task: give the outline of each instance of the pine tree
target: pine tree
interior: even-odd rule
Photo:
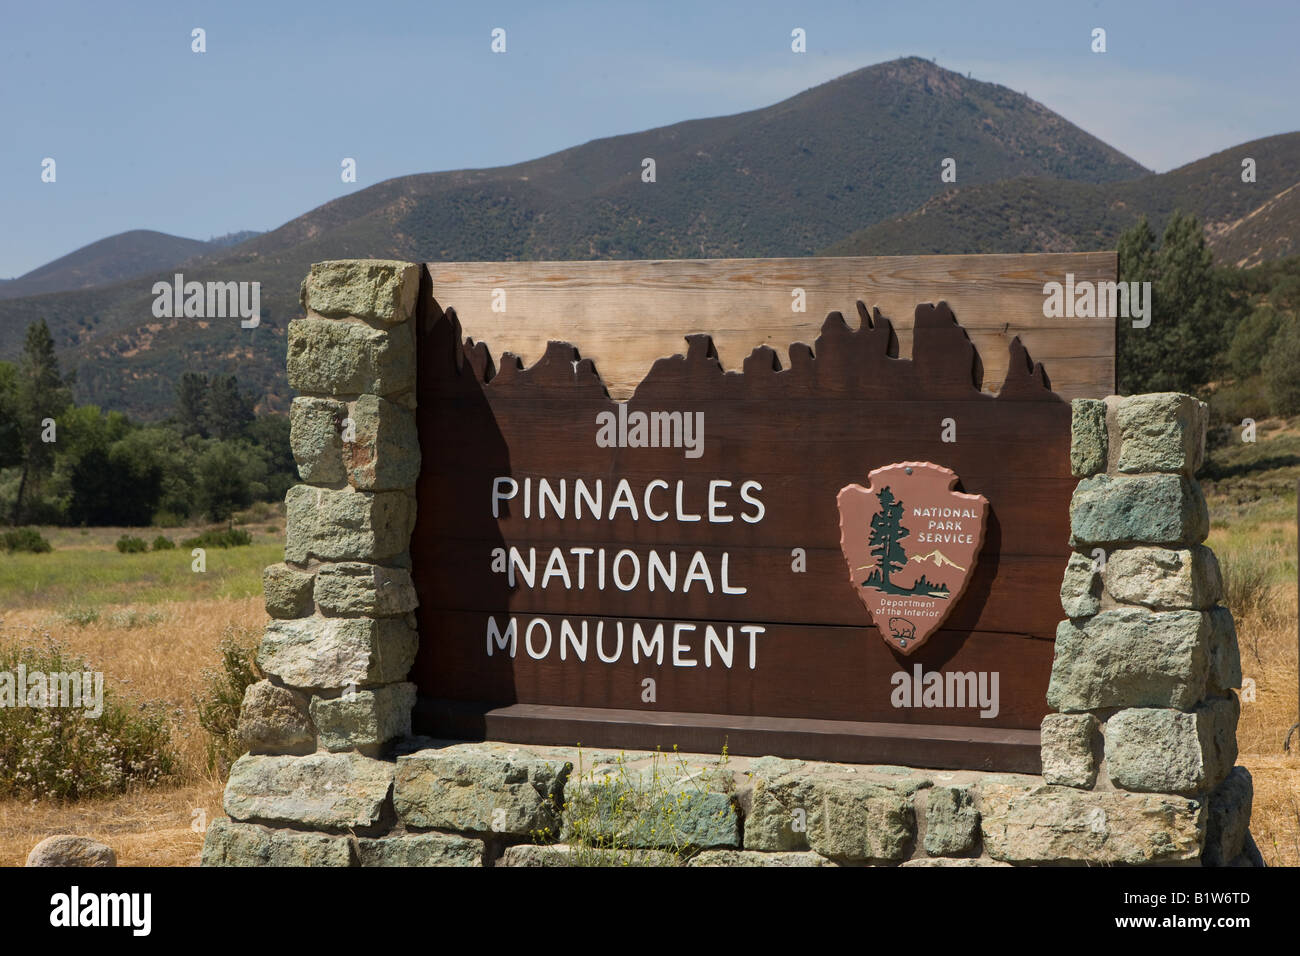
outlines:
[[[236,375],[216,376],[209,384],[204,415],[208,433],[219,439],[225,440],[241,436],[254,418],[253,403],[249,397],[239,389]]]
[[[208,437],[207,417],[209,382],[207,376],[196,372],[187,371],[183,373],[176,386],[176,417],[182,436],[197,435],[201,437]]]
[[[1159,245],[1146,217],[1122,234],[1117,244],[1120,281],[1151,282],[1150,326],[1134,329],[1130,317],[1117,319],[1117,375],[1121,394],[1161,391],[1193,392],[1212,381],[1217,361],[1228,344],[1228,331],[1236,326],[1238,308],[1216,266],[1196,217],[1176,211],[1168,222]]]
[[[49,440],[49,421],[57,418],[73,401],[69,382],[61,374],[52,337],[44,320],[39,320],[28,327],[15,381],[15,418],[21,455],[21,472],[11,520],[16,527],[21,521],[24,497],[30,483],[37,482],[51,470],[54,459],[55,443]],[[52,436],[57,439],[57,430]]]
[[[870,553],[878,558],[882,590],[889,591],[895,590],[890,578],[891,574],[905,566],[907,561],[905,551],[900,543],[902,539],[910,535],[910,531],[901,524],[903,505],[895,499],[890,489],[887,485],[877,494],[881,507],[879,512],[871,518]]]

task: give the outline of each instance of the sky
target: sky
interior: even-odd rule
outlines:
[[[1024,93],[1153,170],[1162,172],[1248,140],[1300,129],[1300,60],[1294,55],[1300,4],[1195,2],[766,2],[414,2],[319,0],[310,3],[178,0],[123,3],[5,0],[0,20],[0,277],[14,277],[103,237],[138,227],[202,239],[246,229],[270,230],[328,201],[401,174],[512,164],[601,137],[766,106],[863,66],[912,54]],[[356,183],[341,182],[342,159],[356,159]],[[805,30],[807,52],[791,52],[791,30]],[[1106,30],[1106,53],[1092,52],[1094,28]],[[505,30],[505,53],[492,53],[492,31]],[[205,30],[206,53],[192,51],[194,28]],[[54,159],[55,182],[41,181],[45,159]]]

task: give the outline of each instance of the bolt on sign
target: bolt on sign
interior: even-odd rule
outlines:
[[[711,335],[684,328],[684,353],[657,358],[620,402],[580,344],[552,339],[531,364],[492,345],[490,326],[474,321],[485,342],[467,335],[457,310],[476,299],[440,285],[433,263],[422,294],[419,328],[419,430],[423,460],[412,554],[422,644],[412,676],[419,689],[416,731],[440,736],[544,743],[742,753],[947,767],[1035,770],[1068,544],[1070,409],[1015,335],[1006,340],[1005,376],[996,395],[981,390],[983,365],[971,338],[947,303],[915,305],[907,359],[890,319],[858,302],[856,322],[831,311],[811,345],[789,342],[786,361],[764,343],[728,371]],[[637,328],[614,321],[615,343]]]

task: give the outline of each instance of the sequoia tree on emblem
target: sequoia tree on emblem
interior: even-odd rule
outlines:
[[[959,479],[952,470],[929,462],[902,462],[870,471],[867,488],[854,483],[841,489],[837,498],[841,521],[841,548],[848,565],[850,582],[886,642],[906,655],[914,652],[942,624],[961,595],[973,571],[982,546],[988,508],[987,498],[953,490]]]

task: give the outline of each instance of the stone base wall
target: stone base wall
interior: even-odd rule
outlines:
[[[203,865],[422,866],[837,866],[1182,865],[1262,865],[1248,833],[1249,777],[1241,767],[1208,801],[1179,795],[1083,789],[1050,784],[1036,776],[824,763],[796,760],[630,752],[619,754],[570,748],[406,739],[392,760],[324,754],[311,764],[249,755],[233,772],[225,803],[232,818],[211,824],[203,852]],[[591,848],[602,840],[614,849]]]
[[[1042,731],[1042,776],[841,765],[782,759],[582,752],[572,748],[436,741],[410,737],[415,688],[406,679],[418,647],[409,554],[420,453],[415,422],[415,313],[421,269],[410,263],[361,260],[316,264],[302,286],[305,317],[289,323],[288,342],[292,449],[303,481],[288,492],[285,560],[263,576],[269,623],[257,656],[265,678],[247,689],[239,725],[249,752],[232,767],[223,805],[229,817],[208,827],[204,865],[550,866],[632,862],[649,865],[1263,865],[1249,835],[1252,779],[1235,761],[1240,667],[1237,639],[1213,553],[1202,545],[1210,522],[1195,473],[1204,454],[1205,406],[1188,396],[1171,393],[1073,402],[1072,467],[1080,480],[1071,508],[1072,549],[1061,590],[1063,610]]]

